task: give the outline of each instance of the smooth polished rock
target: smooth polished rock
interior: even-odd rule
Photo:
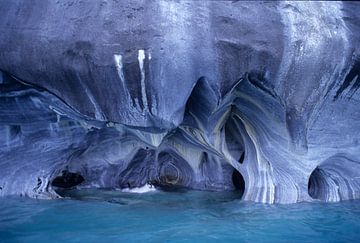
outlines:
[[[289,203],[314,200],[335,201],[360,198],[360,96],[359,91],[360,83],[360,4],[353,2],[252,2],[230,1],[78,1],[70,0],[58,1],[0,0],[0,191],[0,195],[22,195],[41,198],[58,197],[59,180],[71,188],[109,188],[118,189],[144,187],[147,183],[166,190],[173,188],[185,188],[203,190],[241,190],[243,200],[271,203]],[[65,183],[64,172],[82,179],[80,183]]]

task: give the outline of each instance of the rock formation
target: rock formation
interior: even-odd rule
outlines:
[[[240,190],[243,200],[271,203],[290,203],[313,200],[333,201],[360,198],[360,13],[360,4],[347,2],[263,2],[219,1],[163,1],[101,0],[97,1],[65,0],[60,1],[0,0],[0,196],[21,195],[37,198],[56,198],[61,188],[133,188],[151,184],[162,189],[183,188],[202,190]]]

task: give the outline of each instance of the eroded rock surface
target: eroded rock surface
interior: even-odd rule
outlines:
[[[58,1],[0,0],[0,196],[23,195],[39,198],[55,198],[59,188],[135,188],[150,184],[163,189],[184,188],[203,190],[241,190],[243,200],[272,203],[290,203],[316,199],[332,201],[360,198],[360,44],[360,3],[288,2],[192,1],[86,1],[68,0]]]

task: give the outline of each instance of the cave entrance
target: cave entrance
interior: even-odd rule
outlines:
[[[324,171],[317,167],[311,174],[308,183],[308,192],[311,198],[312,197],[314,199],[320,199],[324,198],[325,195],[321,195],[324,194],[325,187],[327,187],[326,179],[324,177]]]
[[[63,171],[61,176],[56,177],[52,182],[51,184],[54,188],[55,187],[63,189],[69,189],[74,187],[80,184],[85,181],[84,177],[77,173],[73,173],[68,171]]]
[[[191,188],[193,184],[193,180],[195,176],[192,169],[188,163],[184,159],[177,155],[172,153],[171,151],[162,151],[158,156],[158,161],[159,165],[158,174],[157,176],[151,183],[162,190],[167,191],[185,191],[190,188]]]
[[[241,198],[243,196],[245,189],[245,181],[242,175],[238,170],[234,169],[232,175],[232,182],[234,186],[235,190],[241,194]]]
[[[344,200],[354,199],[358,198],[360,194],[360,190],[359,186],[360,182],[360,164],[356,160],[345,154],[338,154],[328,158],[316,167],[311,174],[309,178],[308,185],[308,193],[311,198],[329,202],[329,201],[334,202]]]

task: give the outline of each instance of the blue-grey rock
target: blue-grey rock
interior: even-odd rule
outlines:
[[[60,197],[59,187],[120,189],[140,187],[149,184],[165,189],[184,188],[203,190],[241,190],[243,200],[271,203],[289,203],[314,200],[335,201],[360,198],[360,91],[360,4],[355,2],[257,2],[223,1],[118,1],[114,0],[92,1],[65,0],[61,1],[0,0],[0,196],[19,195],[40,198]]]

